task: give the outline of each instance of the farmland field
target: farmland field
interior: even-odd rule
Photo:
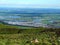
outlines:
[[[9,8],[0,8],[0,45],[60,45],[60,10],[58,9],[21,9],[17,8],[19,9],[13,8],[15,9]]]

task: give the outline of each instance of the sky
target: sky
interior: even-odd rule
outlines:
[[[0,7],[10,7],[23,8],[60,8],[60,0],[0,0]]]

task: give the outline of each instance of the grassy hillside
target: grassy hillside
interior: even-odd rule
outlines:
[[[12,26],[0,24],[0,45],[60,45],[60,34],[59,36],[60,32],[60,29],[56,29],[48,28],[41,28],[43,27],[37,28],[28,28],[30,29],[26,28],[28,29],[23,29],[19,28],[16,26]],[[36,38],[38,41],[39,42],[35,42]]]

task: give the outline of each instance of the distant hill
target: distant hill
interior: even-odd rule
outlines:
[[[56,13],[54,14],[59,13],[60,15],[60,9],[56,9],[44,8],[0,8],[0,13],[9,13],[14,14],[18,14],[23,13],[21,14],[25,13],[23,14],[27,13],[31,13],[33,14],[40,13],[49,13],[47,14],[52,13]]]

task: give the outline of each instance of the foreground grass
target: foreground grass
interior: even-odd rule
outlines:
[[[60,45],[60,34],[59,36],[60,32],[60,29],[55,29],[49,28],[51,29],[45,28],[41,28],[43,27],[38,28],[34,28],[26,29],[21,29],[17,27],[13,26],[11,26],[0,24],[0,45]],[[36,43],[32,42],[31,41],[35,40],[36,39],[40,42]]]

